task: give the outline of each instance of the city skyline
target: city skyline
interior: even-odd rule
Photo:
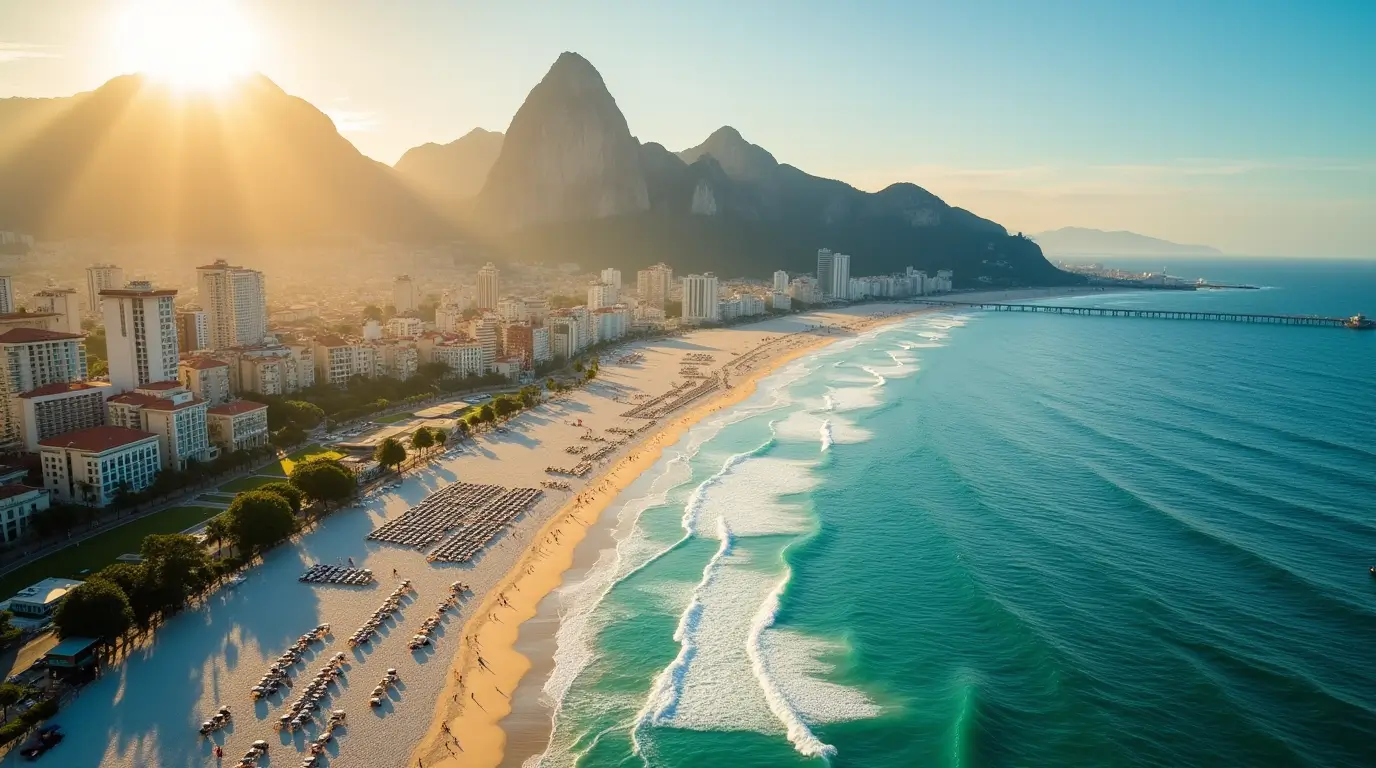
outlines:
[[[343,134],[369,156],[391,163],[412,145],[453,140],[475,126],[503,131],[524,94],[561,50],[579,50],[600,67],[637,137],[681,150],[728,123],[787,163],[872,190],[905,179],[1017,231],[1034,232],[1066,226],[1124,229],[1181,242],[1203,242],[1233,253],[1358,257],[1376,256],[1365,222],[1376,210],[1376,160],[1365,137],[1376,131],[1368,81],[1373,54],[1360,44],[1376,27],[1372,7],[1349,2],[1301,9],[1273,4],[1152,7],[1150,15],[1120,6],[1091,13],[1069,2],[1031,12],[1012,3],[991,2],[958,9],[878,3],[842,15],[816,6],[788,15],[777,38],[761,48],[738,39],[761,24],[780,23],[767,5],[739,8],[713,4],[690,17],[614,3],[579,9],[479,8],[420,2],[400,9],[355,2],[353,14],[325,14],[319,2],[279,5],[246,0],[215,3],[244,19],[245,63],[330,114]],[[119,33],[130,8],[161,8],[158,4],[69,2],[32,13],[0,8],[0,21],[11,34],[0,48],[0,96],[55,96],[87,90],[143,61]],[[675,44],[626,46],[625,40],[669,24],[722,41],[708,62]],[[359,47],[387,50],[402,46],[406,56],[355,57]],[[157,53],[156,29],[145,28],[133,39]],[[816,56],[819,46],[845,55]]]

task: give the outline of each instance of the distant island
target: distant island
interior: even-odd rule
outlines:
[[[1210,246],[1197,244],[1182,244],[1127,231],[1106,231],[1090,228],[1065,227],[1058,229],[1030,235],[1031,239],[1038,243],[1046,254],[1056,255],[1134,256],[1217,255],[1222,255],[1221,251]]]

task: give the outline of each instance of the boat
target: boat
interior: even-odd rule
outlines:
[[[1344,322],[1344,326],[1350,329],[1359,330],[1369,330],[1376,329],[1376,320],[1370,319],[1359,313],[1349,318]]]

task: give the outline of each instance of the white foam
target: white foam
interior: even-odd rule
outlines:
[[[768,457],[759,457],[741,461],[704,490],[696,510],[700,523],[696,535],[706,538],[714,536],[718,519],[724,519],[736,537],[807,533],[813,530],[815,523],[807,512],[798,503],[782,500],[782,496],[802,493],[815,487],[817,482],[810,472],[811,463]]]
[[[881,709],[861,691],[827,681],[824,677],[834,672],[834,665],[822,661],[823,657],[844,651],[844,646],[789,629],[779,629],[771,627],[762,631],[760,639],[761,656],[776,687],[798,712],[805,722],[812,725],[872,718],[881,715]]]
[[[673,637],[680,647],[675,659],[657,676],[644,705],[636,718],[636,726],[632,729],[631,738],[634,750],[638,754],[642,751],[638,736],[641,726],[672,720],[675,714],[688,668],[698,648],[698,630],[703,611],[702,594],[709,589],[721,562],[731,551],[732,541],[731,532],[724,519],[718,519],[719,548],[704,567],[702,577],[692,594],[689,602],[681,616]]]
[[[834,442],[831,429],[831,420],[824,420],[820,429],[820,440],[821,444],[820,451],[825,452]]]
[[[772,626],[779,610],[781,596],[791,578],[791,569],[786,567],[782,578],[761,603],[752,621],[745,648],[752,672],[772,713],[785,728],[789,740],[801,754],[814,757],[830,757],[836,753],[835,747],[823,742],[814,735],[790,699],[773,677],[762,639],[763,633]]]
[[[788,442],[812,442],[817,440],[821,434],[825,434],[827,446],[838,444],[845,445],[862,443],[872,438],[871,432],[854,425],[852,421],[828,408],[818,412],[796,411],[776,424],[776,436],[778,440]]]
[[[843,412],[868,408],[872,408],[880,404],[880,399],[875,387],[872,385],[868,387],[836,387],[832,393],[835,411]]]
[[[876,379],[876,381],[873,386],[877,387],[881,387],[885,385],[888,380],[874,368],[867,365],[861,365],[860,367]]]

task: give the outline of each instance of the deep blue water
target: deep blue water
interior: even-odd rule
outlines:
[[[1376,332],[1200,322],[977,313],[924,316],[830,349],[776,373],[741,407],[695,429],[622,498],[620,512],[631,524],[617,552],[566,597],[569,612],[549,693],[561,702],[548,764],[623,765],[1052,766],[1376,766],[1376,581],[1366,572],[1376,559]],[[1220,261],[1170,271],[1268,286],[1260,291],[1120,294],[1058,301],[1085,304],[1268,313],[1376,314],[1376,263]]]

